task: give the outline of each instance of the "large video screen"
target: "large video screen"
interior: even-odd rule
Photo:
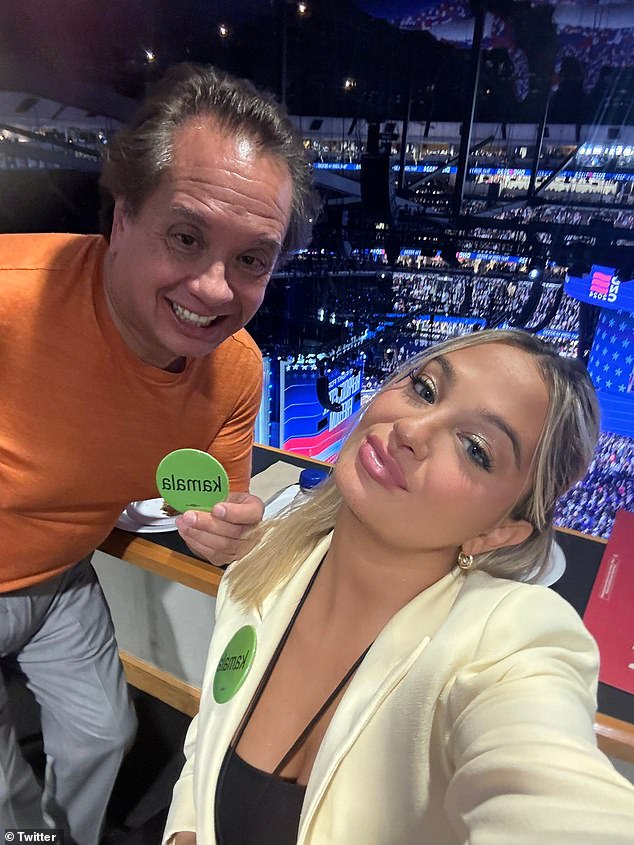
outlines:
[[[340,368],[336,366],[326,373],[322,373],[313,366],[306,366],[280,361],[279,383],[280,407],[280,425],[279,430],[280,448],[294,453],[328,462],[334,462],[342,443],[353,424],[360,406],[363,377],[363,362],[360,357],[353,365]]]

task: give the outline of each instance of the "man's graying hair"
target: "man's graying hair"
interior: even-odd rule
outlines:
[[[114,198],[122,197],[131,216],[138,213],[146,199],[158,187],[161,176],[170,168],[175,131],[194,118],[210,119],[220,130],[232,135],[245,137],[256,143],[260,154],[277,158],[288,167],[292,179],[293,193],[290,223],[283,246],[284,253],[300,248],[309,241],[312,220],[318,215],[319,201],[312,185],[308,162],[301,139],[280,105],[268,94],[258,91],[253,84],[210,66],[195,65],[184,63],[171,68],[142,104],[129,126],[120,132],[107,149],[102,170],[101,185],[105,192],[102,219],[103,233],[109,236]]]

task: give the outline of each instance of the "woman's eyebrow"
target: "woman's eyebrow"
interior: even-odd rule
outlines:
[[[521,460],[521,448],[520,439],[515,431],[512,427],[506,420],[495,413],[484,409],[479,409],[478,413],[486,420],[507,435],[512,444],[516,466],[520,470]]]
[[[445,355],[440,355],[432,359],[431,363],[437,362],[441,368],[444,378],[449,386],[453,386],[455,382],[456,376],[454,368]]]

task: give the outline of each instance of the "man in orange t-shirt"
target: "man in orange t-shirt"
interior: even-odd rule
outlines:
[[[0,674],[0,773],[6,786],[0,792],[0,827],[61,827],[76,845],[97,845],[112,784],[135,725],[118,656],[109,613],[89,561],[92,550],[107,536],[127,501],[153,497],[156,465],[169,450],[189,446],[212,452],[228,470],[231,494],[210,513],[187,512],[177,519],[178,531],[195,554],[223,566],[246,550],[245,532],[262,518],[262,502],[248,492],[254,420],[259,406],[262,373],[260,352],[243,327],[260,307],[271,272],[282,253],[302,245],[313,200],[302,144],[274,102],[243,82],[209,68],[182,66],[173,69],[142,106],[134,122],[108,149],[101,182],[112,199],[110,238],[70,235],[8,235],[0,237],[0,334],[3,412],[0,416],[0,532],[3,553],[0,574],[0,666],[4,672],[16,665],[40,702],[47,768],[43,793],[20,755],[7,713],[5,684]]]

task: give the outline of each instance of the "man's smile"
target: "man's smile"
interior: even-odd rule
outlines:
[[[177,317],[184,322],[201,327],[208,327],[218,318],[215,316],[206,316],[198,314],[174,302],[171,302],[171,308]]]

